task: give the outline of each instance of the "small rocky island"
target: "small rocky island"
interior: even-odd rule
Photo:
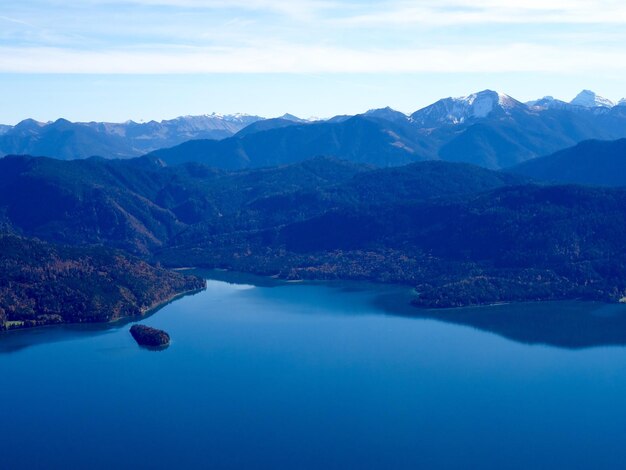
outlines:
[[[164,348],[170,345],[170,338],[169,334],[162,330],[161,330],[143,325],[133,325],[130,329],[131,334],[138,344],[141,346],[153,348]]]

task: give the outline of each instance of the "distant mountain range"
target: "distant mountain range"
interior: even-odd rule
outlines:
[[[225,169],[250,168],[292,163],[321,155],[335,157],[378,166],[394,166],[422,160],[440,160],[471,163],[491,169],[506,168],[534,158],[555,152],[589,139],[613,140],[626,137],[626,106],[609,106],[607,101],[594,95],[590,102],[589,92],[583,92],[570,104],[547,98],[529,104],[520,102],[506,95],[488,90],[462,98],[445,98],[408,116],[388,108],[373,110],[357,116],[341,116],[325,121],[298,123],[276,120],[255,124],[232,137],[220,141],[200,140],[186,142],[172,148],[155,151],[150,154],[170,164],[194,161]]]
[[[225,169],[237,169],[289,164],[318,156],[335,157],[378,166],[395,166],[423,160],[440,160],[471,163],[493,169],[506,168],[537,157],[547,155],[590,139],[612,140],[626,137],[626,101],[622,100],[616,105],[588,90],[583,91],[569,103],[549,97],[524,103],[502,93],[487,90],[460,98],[445,98],[408,116],[390,108],[377,109],[355,116],[338,116],[325,120],[304,120],[289,114],[273,119],[242,115],[223,116],[217,115],[189,116],[167,121],[142,123],[74,123],[64,120],[47,123],[26,120],[15,126],[0,126],[0,154],[32,154],[64,159],[84,158],[95,155],[107,158],[127,158],[149,153],[169,164],[193,161]]]
[[[200,116],[186,116],[159,122],[153,121],[142,123],[130,121],[123,123],[91,122],[75,123],[62,119],[47,123],[38,122],[31,119],[24,120],[15,126],[0,126],[0,154],[29,154],[47,156],[62,159],[75,159],[99,156],[110,158],[126,158],[140,156],[155,149],[172,146],[193,139],[221,139],[231,136],[248,125],[262,119],[258,116],[240,115],[223,115],[212,114]]]

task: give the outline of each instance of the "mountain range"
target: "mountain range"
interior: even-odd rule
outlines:
[[[139,156],[156,149],[175,145],[191,139],[221,139],[231,136],[248,125],[262,119],[258,116],[242,115],[222,115],[212,114],[200,116],[185,116],[159,122],[153,121],[142,123],[130,121],[123,123],[91,122],[73,123],[65,119],[44,123],[29,119],[22,121],[15,126],[1,126],[0,131],[0,154],[30,154],[48,156],[63,159],[75,159],[99,156],[110,158],[126,158]]]
[[[537,157],[550,154],[589,139],[613,140],[626,137],[626,100],[616,105],[588,90],[583,91],[569,103],[549,97],[524,103],[502,93],[487,90],[460,98],[446,98],[408,115],[389,108],[375,109],[356,116],[338,116],[325,120],[304,120],[289,114],[273,119],[244,115],[222,116],[218,115],[188,116],[167,121],[142,123],[72,123],[62,119],[49,124],[26,120],[13,127],[0,127],[0,154],[32,154],[64,159],[83,158],[96,155],[107,158],[123,158],[139,156],[148,153],[170,164],[194,161],[225,169],[239,169],[288,164],[318,156],[329,156],[379,166],[395,166],[423,160],[440,160],[471,163],[492,169],[506,168]]]
[[[198,140],[186,142],[172,148],[158,150],[149,154],[171,164],[194,161],[225,169],[251,168],[292,163],[321,155],[335,157],[378,166],[395,166],[417,161],[436,160],[471,163],[491,169],[506,168],[537,157],[547,155],[589,139],[613,140],[626,137],[626,106],[591,105],[587,100],[585,106],[578,104],[557,104],[555,100],[544,99],[530,104],[522,103],[506,95],[488,90],[462,98],[445,98],[408,116],[388,108],[373,110],[357,116],[343,116],[322,122],[302,123],[275,121],[252,125],[254,129],[245,129],[231,138],[220,140]],[[584,97],[579,96],[573,102],[581,103]]]

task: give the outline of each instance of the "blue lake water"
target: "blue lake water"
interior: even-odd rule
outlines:
[[[406,288],[344,283],[287,284],[252,278],[226,276],[226,280],[210,280],[207,291],[175,301],[141,322],[170,332],[172,345],[160,353],[138,348],[125,325],[109,329],[66,327],[14,332],[0,336],[0,468],[84,469],[145,468],[275,469],[400,469],[431,468],[532,469],[545,468],[623,468],[626,463],[626,343],[618,333],[603,345],[596,337],[606,323],[612,332],[626,317],[625,307],[590,304],[552,304],[542,315],[571,315],[573,319],[593,318],[595,332],[590,344],[580,342],[589,326],[572,329],[572,347],[562,347],[562,328],[553,346],[549,337],[541,344],[525,333],[497,326],[503,314],[519,320],[527,311],[534,322],[545,305],[504,306],[473,310],[493,315],[476,327],[457,316],[445,322],[426,317],[447,313],[426,314],[424,318],[408,317],[410,293]]]

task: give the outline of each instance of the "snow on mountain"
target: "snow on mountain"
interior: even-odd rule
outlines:
[[[564,101],[556,99],[552,96],[546,96],[538,100],[535,100],[527,102],[526,105],[532,108],[549,109],[570,109],[574,106]]]
[[[140,142],[154,141],[154,145],[161,146],[175,145],[185,140],[204,138],[219,139],[229,137],[249,125],[265,118],[244,114],[225,115],[214,113],[211,114],[182,116],[168,120],[143,122],[139,123],[132,121],[128,121],[124,123],[108,123],[104,122],[76,123],[88,126],[106,134],[131,139],[143,148],[146,144]]]
[[[620,100],[616,106],[626,106],[626,98],[624,98]]]
[[[411,115],[411,120],[422,127],[433,127],[444,124],[461,124],[469,120],[484,118],[497,111],[507,114],[512,110],[518,108],[525,108],[525,105],[507,95],[490,90],[486,90],[481,92],[472,94],[468,96],[459,98],[448,98],[440,100],[434,104],[420,110]]]
[[[243,113],[238,113],[227,115],[222,115],[214,113],[210,116],[220,117],[225,121],[242,123],[245,124],[249,124],[263,119],[265,119],[259,116]]]
[[[219,140],[230,137],[249,125],[264,118],[244,114],[222,115],[214,113],[195,116],[181,116],[170,120],[142,122],[127,121],[123,123],[99,122],[71,122],[61,118],[55,122],[43,123],[29,119],[22,121],[15,126],[0,128],[0,134],[4,143],[0,150],[0,154],[21,152],[32,148],[41,153],[49,152],[48,148],[57,148],[58,142],[68,140],[57,137],[62,133],[67,136],[76,136],[77,143],[73,147],[66,145],[58,154],[63,154],[65,158],[82,158],[98,152],[103,155],[119,157],[128,157],[139,156],[159,148],[172,147],[188,140],[201,139]],[[20,147],[16,144],[23,141],[27,143]],[[41,145],[44,150],[40,150],[34,145]],[[50,147],[45,147],[41,142],[48,143]]]
[[[535,107],[533,106],[544,107],[548,106],[553,102],[557,100],[552,96],[548,95],[540,99],[529,101],[524,104],[528,105],[526,106]]]
[[[225,115],[214,113],[205,115],[191,116],[183,116],[170,120],[161,121],[160,125],[181,125],[185,127],[200,130],[228,128],[248,125],[263,119],[262,117],[245,114],[237,114]]]
[[[611,100],[604,98],[598,95],[594,92],[590,90],[584,90],[576,96],[571,102],[571,104],[583,107],[590,108],[599,107],[610,108],[616,105]]]

